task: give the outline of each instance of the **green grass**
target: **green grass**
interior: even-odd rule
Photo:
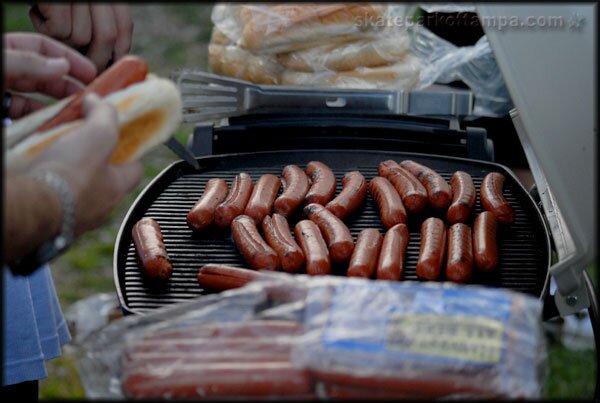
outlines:
[[[3,24],[4,32],[25,31],[33,31],[33,26],[30,21],[28,15],[29,5],[21,3],[4,3],[2,6],[4,19]]]
[[[50,376],[40,381],[40,391],[39,396],[40,400],[63,400],[67,398],[71,400],[83,400],[85,397],[85,392],[79,380],[79,372],[75,360],[69,355],[64,354],[61,357],[51,360],[47,364],[47,369]]]
[[[599,283],[598,285],[599,278],[598,280],[598,275],[599,275],[597,267],[597,263],[595,263],[587,270],[591,280],[595,288],[598,289]]]
[[[559,343],[552,343],[549,347],[548,361],[549,371],[544,393],[545,398],[554,399],[591,400],[594,394],[595,380],[597,367],[595,350],[571,351],[567,349]]]
[[[178,65],[183,65],[186,60],[187,54],[187,49],[185,44],[174,44],[164,50],[163,54],[164,58],[169,60]]]

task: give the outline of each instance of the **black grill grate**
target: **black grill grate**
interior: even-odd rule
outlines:
[[[295,163],[302,167],[311,160],[319,160],[329,165],[336,174],[338,193],[341,189],[341,178],[346,171],[359,170],[369,180],[377,174],[377,163],[387,159],[412,159],[436,170],[448,181],[455,170],[463,170],[471,174],[478,190],[484,175],[494,170],[506,175],[505,196],[517,212],[515,222],[507,227],[500,227],[499,234],[500,262],[498,271],[487,275],[475,274],[471,282],[481,284],[507,288],[539,296],[543,288],[549,265],[549,238],[538,209],[527,193],[506,168],[497,164],[454,158],[384,152],[321,150],[259,153],[199,158],[202,170],[194,171],[183,162],[176,163],[169,167],[148,186],[131,208],[121,228],[115,249],[115,281],[123,310],[138,313],[198,296],[204,293],[197,283],[196,274],[201,266],[208,263],[219,263],[244,266],[244,261],[232,242],[229,231],[213,229],[195,235],[186,225],[186,214],[201,195],[208,178],[219,177],[225,179],[229,185],[239,172],[247,172],[256,181],[260,175],[267,173],[279,175],[286,164]],[[173,276],[165,286],[147,282],[141,275],[131,239],[131,227],[145,215],[159,221],[174,269]],[[409,216],[410,243],[408,247],[405,280],[417,280],[415,272],[420,242],[420,224],[426,218],[433,215],[445,218],[428,209],[418,216]],[[375,227],[384,233],[374,201],[369,195],[361,212],[347,222],[354,237],[364,228]],[[482,211],[478,195],[475,213]],[[297,218],[290,221],[291,228],[297,222]],[[472,226],[474,214],[468,224]]]

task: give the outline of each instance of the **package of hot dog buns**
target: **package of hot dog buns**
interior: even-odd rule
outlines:
[[[315,277],[282,273],[269,273],[243,287],[200,297],[115,321],[87,339],[79,349],[80,372],[87,396],[93,398],[164,399],[187,398],[198,400],[288,400],[456,398],[539,398],[546,360],[545,346],[541,323],[541,303],[533,297],[507,290],[445,283],[385,282],[330,276]]]
[[[473,91],[475,97],[473,114],[479,116],[504,116],[512,107],[512,102],[486,35],[470,46],[457,46],[435,33],[426,26],[428,21],[420,9],[434,10],[429,4],[407,3],[264,3],[251,4],[217,3],[212,12],[213,31],[208,51],[210,68],[213,73],[245,80],[259,84],[365,89],[422,90],[434,84],[446,84],[460,80]],[[452,12],[473,12],[471,6],[457,5]],[[474,12],[470,18],[477,23],[477,17]]]
[[[380,88],[411,89],[418,83],[422,65],[417,58],[410,54],[409,40],[405,25],[389,23],[396,15],[396,6],[378,3],[320,3],[294,4],[290,3],[250,5],[228,4],[216,4],[211,15],[214,25],[209,50],[210,69],[215,73],[247,80],[259,84],[301,85],[367,89]]]

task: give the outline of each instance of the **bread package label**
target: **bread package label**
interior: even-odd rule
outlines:
[[[475,364],[494,364],[499,363],[503,348],[503,337],[504,327],[502,321],[483,316],[443,316],[428,314],[417,314],[397,313],[391,315],[387,328],[387,334],[385,342],[385,349],[391,352],[415,356],[422,356],[425,360],[429,357],[467,362]]]

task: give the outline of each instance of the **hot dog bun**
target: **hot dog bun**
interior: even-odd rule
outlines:
[[[242,25],[242,37],[238,46],[260,53],[281,53],[339,41],[343,42],[366,36],[365,31],[357,24],[357,20],[382,17],[386,10],[385,5],[355,3],[351,4],[337,3],[327,4],[287,4],[265,5],[261,7],[251,6],[241,6],[239,15]]]
[[[261,84],[278,84],[278,80],[280,73],[283,68],[278,64],[274,56],[270,55],[258,55],[234,45],[226,45],[211,43],[208,48],[209,52],[209,62],[212,72],[218,74],[245,80]]]
[[[180,92],[173,81],[149,75],[146,80],[132,85],[122,90],[117,91],[103,98],[107,102],[113,105],[117,111],[120,135],[119,140],[111,159],[111,163],[116,164],[126,163],[138,159],[154,147],[170,138],[182,120],[182,102]],[[40,133],[35,133],[9,150],[6,156],[6,165],[8,169],[18,170],[27,167],[49,146],[62,136],[81,126],[85,120],[77,119]],[[46,120],[47,114],[42,113],[36,116],[31,115],[23,119],[31,119],[31,123],[20,123],[32,131]]]
[[[10,148],[33,132],[44,122],[52,118],[70,102],[75,97],[72,95],[57,102],[32,113],[25,118],[19,119],[15,121],[10,125],[5,128],[5,134],[6,148]]]
[[[321,71],[317,73],[310,73],[291,70],[284,70],[281,76],[281,84],[286,85],[331,86],[339,88],[351,88],[368,89],[392,87],[392,88],[411,89],[417,84],[420,76],[420,63],[414,56],[407,54],[394,64],[375,67],[359,67],[353,70],[337,72],[333,71]]]
[[[389,30],[375,38],[367,38],[346,43],[332,43],[320,46],[277,55],[278,62],[286,69],[305,72],[316,72],[325,70],[342,71],[348,71],[363,67],[373,67],[392,64],[403,58],[409,52],[409,42],[408,35],[400,35],[397,31]]]

